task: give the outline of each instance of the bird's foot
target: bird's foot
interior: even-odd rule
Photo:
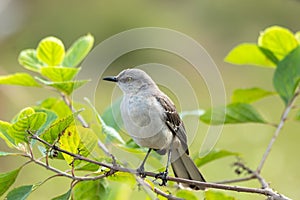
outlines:
[[[136,169],[138,175],[142,178],[145,178],[146,176],[144,169],[143,165],[142,167],[141,165],[138,169],[137,167],[137,171]]]
[[[166,186],[167,181],[168,171],[163,171],[165,172],[161,172],[157,174],[156,174],[155,178],[158,179],[159,177],[162,181],[162,183],[158,185],[162,186]]]

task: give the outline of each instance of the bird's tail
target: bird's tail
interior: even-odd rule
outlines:
[[[198,181],[205,182],[205,180],[204,178],[197,167],[194,162],[186,152],[180,153],[179,149],[173,149],[172,152],[171,157],[172,155],[172,161],[171,165],[175,176],[181,178],[183,178]],[[182,184],[183,187],[188,187],[192,189],[197,190],[204,189],[204,188],[191,184]]]

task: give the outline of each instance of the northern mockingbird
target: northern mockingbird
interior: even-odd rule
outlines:
[[[180,118],[172,101],[162,92],[151,78],[150,76],[140,69],[125,69],[116,76],[105,77],[103,80],[116,82],[117,84],[123,92],[124,96],[121,103],[120,109],[125,128],[136,143],[140,146],[149,148],[145,158],[138,169],[139,174],[143,174],[144,170],[144,165],[152,149],[162,155],[168,153],[168,159],[165,171],[158,174],[158,177],[162,179],[162,185],[166,184],[166,178],[168,173],[168,169],[170,162],[173,169],[174,175],[177,177],[205,182],[205,180],[191,158],[190,158],[187,144],[186,131],[183,122]],[[203,189],[195,185],[183,184],[184,187],[189,187],[196,190]]]

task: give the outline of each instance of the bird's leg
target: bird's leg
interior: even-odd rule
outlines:
[[[144,159],[141,164],[137,170],[137,171],[141,177],[145,177],[144,170],[144,166],[147,159],[152,149],[150,147]]]
[[[171,141],[170,147],[168,151],[168,155],[166,167],[165,171],[160,173],[155,176],[156,178],[160,178],[162,181],[163,182],[159,185],[162,186],[166,186],[168,173],[168,169],[171,162],[171,154],[174,138],[174,134]]]

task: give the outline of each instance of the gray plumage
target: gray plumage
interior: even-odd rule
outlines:
[[[153,149],[160,154],[166,154],[172,145],[171,156],[171,166],[176,177],[184,178],[194,180],[205,182],[205,180],[191,158],[190,158],[187,144],[186,131],[183,122],[180,118],[172,101],[162,92],[151,78],[144,71],[137,69],[129,69],[121,71],[117,76],[103,78],[106,80],[116,82],[123,92],[124,96],[120,107],[121,113],[125,128],[136,143],[140,146]],[[193,185],[182,184],[183,186],[192,188],[193,189],[203,189]]]

